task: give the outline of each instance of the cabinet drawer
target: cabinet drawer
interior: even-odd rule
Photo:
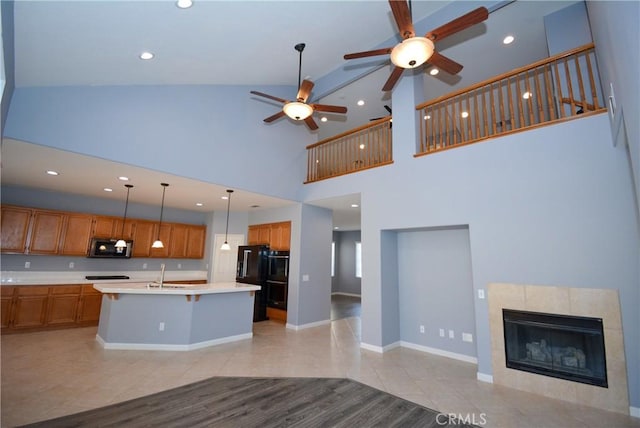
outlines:
[[[81,286],[79,285],[55,285],[57,286],[53,286],[49,287],[50,291],[50,294],[54,295],[65,294],[72,294],[79,295],[81,290]]]
[[[9,297],[13,296],[15,288],[16,287],[10,286],[1,286],[0,289],[0,295],[3,297]]]
[[[24,286],[22,287],[18,287],[16,292],[17,296],[29,296],[48,295],[49,286]]]

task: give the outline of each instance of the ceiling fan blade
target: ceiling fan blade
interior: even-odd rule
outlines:
[[[384,105],[384,108],[391,114],[392,114],[392,110],[388,105]]]
[[[284,103],[287,103],[288,101],[284,99],[267,94],[256,91],[250,91],[250,93],[256,95],[271,99],[277,101]]]
[[[342,106],[327,105],[319,104],[311,104],[312,108],[317,111],[336,113],[347,113],[347,108]]]
[[[384,91],[388,91],[392,90],[404,70],[404,68],[397,66],[395,66],[395,67],[382,89]]]
[[[304,121],[311,130],[315,130],[318,129],[318,126],[314,120],[312,116],[310,116],[306,118],[305,117]]]
[[[415,36],[414,26],[413,25],[409,8],[406,0],[389,0],[389,2],[391,9],[399,30],[399,32],[403,40]]]
[[[345,54],[344,57],[345,60],[361,58],[373,56],[383,55],[386,54],[390,54],[393,48],[384,48],[380,49],[349,54]]]
[[[303,80],[297,95],[297,100],[303,103],[305,103],[310,94],[314,84],[312,81],[308,80],[304,79],[306,80]]]
[[[270,123],[280,118],[281,117],[285,116],[285,115],[284,111],[281,111],[277,113],[264,119],[264,122]]]
[[[448,73],[454,75],[458,73],[462,70],[463,66],[451,59],[441,54],[436,51],[434,51],[432,55],[427,62]]]
[[[429,32],[424,36],[434,41],[439,41],[447,37],[483,21],[488,18],[488,10],[484,7],[480,7],[449,22]]]

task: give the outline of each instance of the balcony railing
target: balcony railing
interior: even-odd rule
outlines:
[[[605,111],[597,72],[593,43],[512,71],[461,90],[418,105],[416,109],[420,112],[421,123],[420,140],[416,156],[428,154],[506,134],[523,131],[556,122],[575,118],[582,114],[590,114]]]
[[[306,182],[312,182],[355,172],[392,163],[391,117],[389,116],[369,123],[360,127],[307,146],[308,161]]]

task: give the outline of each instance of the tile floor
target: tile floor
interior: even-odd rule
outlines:
[[[96,327],[1,336],[1,427],[9,427],[77,412],[145,395],[213,376],[253,376],[348,377],[443,412],[463,415],[469,422],[492,427],[640,427],[639,419],[576,405],[477,381],[475,365],[404,348],[397,348],[381,355],[359,348],[360,321],[357,316],[333,321],[328,325],[297,331],[288,330],[280,323],[269,321],[254,324],[254,338],[188,352],[103,350],[95,340]]]

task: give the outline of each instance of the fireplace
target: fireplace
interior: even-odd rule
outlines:
[[[506,367],[528,372],[608,388],[603,327],[602,318],[595,318],[503,309],[504,338],[506,363]]]

